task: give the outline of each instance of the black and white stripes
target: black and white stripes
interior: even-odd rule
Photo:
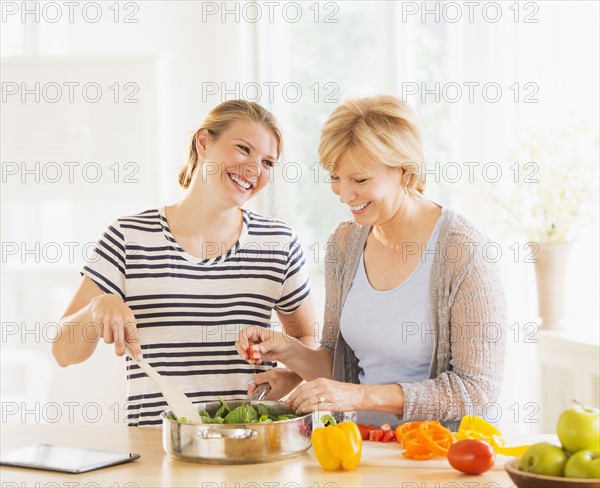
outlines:
[[[269,328],[273,309],[285,313],[293,312],[309,294],[310,286],[303,253],[294,232],[284,223],[243,210],[243,229],[238,241],[230,250],[224,249],[219,257],[204,260],[188,254],[179,246],[169,230],[164,208],[118,219],[108,227],[97,245],[94,258],[81,271],[90,278],[105,292],[121,296],[134,313],[144,356],[157,370],[180,388],[194,401],[211,401],[220,396],[227,400],[245,398],[248,382],[254,374],[254,369],[239,357],[234,347],[239,331],[251,324]],[[127,361],[129,425],[160,424],[159,414],[168,407],[157,388],[132,361]],[[206,244],[212,246],[220,246],[219,242]]]

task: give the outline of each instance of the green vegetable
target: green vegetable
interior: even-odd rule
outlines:
[[[296,417],[296,415],[290,414],[282,414],[284,415],[279,415],[276,420],[279,421],[283,421],[291,419]]]
[[[214,416],[217,417],[223,417],[232,411],[230,409],[224,400],[219,396],[218,398],[220,403],[221,403],[221,406],[217,411]]]
[[[219,396],[219,401],[221,405],[212,418],[206,410],[199,411],[199,414],[203,423],[212,424],[232,424],[255,423],[271,423],[275,421],[283,421],[296,418],[295,414],[284,414],[276,417],[271,414],[266,406],[262,404],[257,404],[254,406],[248,403],[238,406],[232,411],[223,399]]]
[[[267,408],[262,404],[258,404],[256,407],[258,413],[261,417],[265,416],[269,417],[269,412]]]
[[[248,423],[257,418],[257,414],[255,409],[250,405],[241,405],[235,409],[228,414],[225,418],[225,423],[230,424],[244,423]]]

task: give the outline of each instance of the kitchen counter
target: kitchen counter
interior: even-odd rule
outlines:
[[[129,428],[125,426],[38,424],[1,424],[1,451],[38,443],[62,444],[115,451],[140,453],[141,458],[129,463],[77,475],[2,466],[0,470],[1,488],[21,488],[33,486],[39,488],[95,488],[99,487],[126,488],[146,487],[257,488],[296,488],[300,487],[323,488],[351,487],[456,488],[508,488],[514,485],[504,470],[493,470],[479,476],[467,476],[450,469],[428,469],[425,464],[418,468],[361,466],[350,472],[326,472],[307,453],[284,461],[247,465],[211,465],[187,463],[171,459],[162,449],[160,428]],[[370,449],[369,442],[365,442],[363,451]],[[532,439],[519,438],[524,443]],[[398,445],[398,458],[402,459]]]

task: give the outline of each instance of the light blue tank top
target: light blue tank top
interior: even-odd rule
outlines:
[[[348,345],[353,349],[362,371],[358,377],[362,384],[392,384],[422,381],[429,378],[429,370],[433,352],[435,332],[430,317],[429,289],[430,275],[435,257],[434,253],[438,237],[439,226],[441,219],[438,219],[419,264],[410,276],[402,283],[393,289],[384,291],[375,290],[368,281],[364,264],[364,252],[360,257],[359,264],[345,302],[341,316],[340,330]],[[379,426],[385,423],[395,426],[400,423],[395,415],[376,412],[358,412],[358,422],[366,425],[373,424]]]

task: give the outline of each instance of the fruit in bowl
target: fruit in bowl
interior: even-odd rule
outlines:
[[[506,465],[506,470],[518,487],[561,488],[575,487],[590,488],[600,488],[600,411],[596,408],[585,407],[577,404],[562,412],[557,423],[557,434],[561,443],[560,447],[547,442],[542,442],[530,446],[520,459],[511,462]]]
[[[582,450],[600,450],[600,412],[598,408],[585,407],[580,404],[575,405],[563,411],[559,417],[556,428],[558,437],[564,449],[572,453],[575,453]]]
[[[519,470],[520,458],[509,462],[504,466],[513,483],[519,488],[600,488],[600,480],[592,479],[569,478],[541,475],[527,472]]]
[[[581,450],[570,456],[565,466],[564,472],[564,476],[568,478],[600,479],[600,451],[596,450]]]
[[[556,477],[563,476],[565,466],[567,462],[567,455],[565,451],[559,447],[547,442],[542,442],[530,446],[520,460],[519,469],[526,472]]]

